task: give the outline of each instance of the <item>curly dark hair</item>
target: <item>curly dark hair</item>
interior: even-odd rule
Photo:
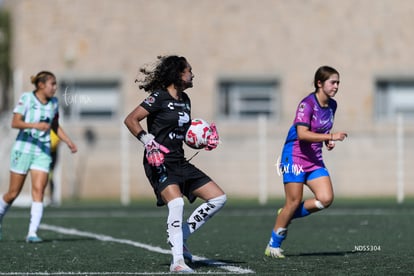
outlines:
[[[140,72],[143,76],[143,79],[137,79],[134,81],[140,83],[139,88],[151,93],[157,90],[166,90],[167,87],[173,84],[177,90],[182,91],[184,90],[183,82],[181,76],[188,64],[188,63],[185,57],[174,55],[167,56],[157,56],[158,61],[155,65],[155,68],[150,69],[146,66],[140,68]]]

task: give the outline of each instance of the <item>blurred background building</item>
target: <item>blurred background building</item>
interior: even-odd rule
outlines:
[[[339,104],[333,131],[348,131],[349,139],[338,144],[333,152],[325,152],[325,159],[332,176],[337,197],[378,196],[414,195],[414,173],[411,168],[414,160],[414,57],[411,52],[414,47],[414,6],[411,0],[294,0],[290,1],[274,0],[173,0],[118,0],[3,0],[0,39],[1,57],[0,64],[1,128],[0,155],[3,165],[0,174],[2,192],[8,187],[8,156],[17,131],[10,129],[11,111],[21,92],[32,90],[29,77],[41,70],[50,70],[58,76],[62,125],[78,144],[80,153],[72,156],[64,145],[60,150],[59,197],[64,198],[120,198],[124,202],[153,195],[142,168],[142,146],[127,131],[123,124],[124,117],[147,96],[134,83],[140,66],[154,62],[158,55],[176,54],[185,56],[191,64],[195,75],[194,88],[188,90],[193,106],[193,116],[216,122],[223,141],[216,151],[199,153],[193,160],[222,186],[230,196],[259,198],[264,203],[268,197],[283,197],[283,186],[275,165],[299,101],[311,91],[314,72],[320,65],[331,65],[341,72],[340,90],[336,98]],[[188,157],[195,153],[188,149]]]

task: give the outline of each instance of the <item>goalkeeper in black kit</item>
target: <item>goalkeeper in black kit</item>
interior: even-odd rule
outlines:
[[[145,150],[143,161],[145,173],[153,188],[157,201],[157,206],[167,205],[168,209],[167,227],[168,239],[172,252],[172,261],[170,267],[170,272],[185,273],[193,272],[192,268],[185,263],[185,259],[192,262],[192,256],[186,244],[188,238],[225,205],[227,198],[223,190],[205,173],[186,160],[184,153],[183,144],[186,132],[191,123],[191,102],[184,90],[192,87],[194,77],[191,66],[185,57],[172,55],[159,57],[153,69],[143,68],[139,70],[144,78],[135,80],[140,83],[139,88],[149,93],[146,99],[135,108],[125,119],[124,123],[133,135],[144,144]],[[190,204],[198,197],[205,201],[193,211],[187,220],[183,222],[184,196],[188,197]],[[211,150],[217,147],[219,139],[215,125],[211,123],[209,135],[205,140],[205,150]],[[146,118],[147,122],[147,131],[144,130],[140,122]]]

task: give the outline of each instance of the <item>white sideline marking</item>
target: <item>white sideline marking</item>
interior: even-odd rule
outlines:
[[[13,275],[22,276],[22,275],[29,276],[42,276],[65,275],[86,275],[84,276],[93,275],[99,275],[97,276],[104,275],[171,275],[171,272],[140,272],[142,273],[134,272],[5,272],[7,273],[0,272],[0,275],[9,276],[15,276]],[[203,272],[202,275],[208,274],[215,275],[234,275],[234,273],[226,272]],[[195,275],[198,272],[194,272]]]
[[[113,242],[130,245],[148,250],[149,251],[171,255],[171,250],[164,249],[160,247],[153,246],[146,244],[129,240],[124,239],[120,239],[114,238],[110,236],[77,230],[78,229],[68,228],[45,224],[41,224],[39,227],[40,229],[52,231],[64,234],[73,235],[92,238],[103,241]],[[193,255],[193,260],[198,261],[210,266],[214,266],[230,272],[240,274],[244,274],[255,273],[253,270],[241,268],[236,266],[228,265],[227,263],[219,261],[208,259],[207,258]],[[148,274],[142,274],[145,275],[155,274],[154,273],[150,273]],[[75,275],[80,275],[78,274],[72,274]]]
[[[141,273],[135,272],[5,272],[7,273],[0,272],[0,275],[9,276],[15,276],[13,275],[22,276],[22,275],[29,276],[42,276],[65,275],[86,275],[84,276],[93,275],[99,275],[97,276],[104,275],[171,275],[171,272],[139,272]],[[202,275],[227,275],[234,275],[234,273],[226,272],[203,272]],[[192,273],[197,275],[197,272]]]

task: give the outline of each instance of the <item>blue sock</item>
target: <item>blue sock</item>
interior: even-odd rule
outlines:
[[[304,217],[309,215],[310,213],[306,208],[305,210],[304,203],[303,201],[296,210],[292,218],[292,219]]]
[[[279,233],[276,233],[273,229],[271,236],[271,238],[269,242],[269,246],[273,247],[274,248],[280,248],[281,244],[286,237],[287,232],[286,228],[279,228],[277,232]]]

